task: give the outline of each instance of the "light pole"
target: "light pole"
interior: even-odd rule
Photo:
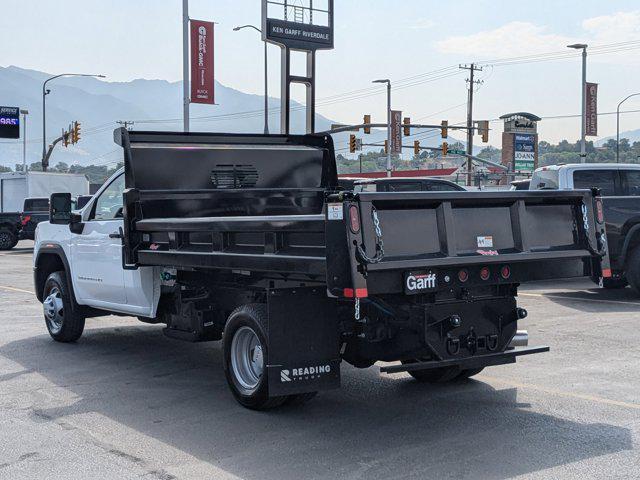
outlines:
[[[380,80],[375,80],[371,83],[385,83],[387,86],[387,177],[391,177],[391,172],[392,168],[391,161],[391,83],[389,79],[378,79]]]
[[[27,129],[26,116],[27,116],[29,112],[25,109],[21,109],[19,113],[23,115],[23,170],[22,170],[24,174],[26,171],[26,131],[27,133],[26,127]]]
[[[616,163],[619,163],[619,153],[620,131],[620,124],[619,120],[620,110],[621,105],[627,100],[632,97],[640,95],[640,93],[636,93],[629,95],[619,102],[616,113],[617,126],[616,133],[617,131],[616,138]]]
[[[585,141],[586,131],[586,68],[587,50],[588,44],[571,44],[566,47],[578,50],[582,50],[582,78],[581,82],[582,88],[582,112],[581,116],[582,120],[581,133],[581,148],[580,159],[581,163],[586,163],[586,145]]]
[[[267,46],[267,42],[263,40],[264,46],[264,133],[265,135],[269,134],[268,117],[268,67]],[[233,31],[238,31],[247,28],[251,28],[262,34],[262,30],[252,25],[244,25],[233,28]]]
[[[105,78],[105,75],[87,74],[65,73],[50,77],[43,82],[42,91],[42,106],[43,112],[42,119],[43,129],[42,152],[43,171],[46,171],[46,165],[45,167],[44,162],[46,155],[46,97],[50,92],[50,90],[46,89],[46,84],[50,81],[62,77],[76,76],[81,77],[90,77]]]

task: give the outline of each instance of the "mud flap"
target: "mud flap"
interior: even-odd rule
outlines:
[[[325,288],[308,288],[295,289],[276,289],[268,291],[268,342],[269,362],[268,366],[269,394],[273,396],[311,392],[339,388],[340,384],[340,364],[337,304],[335,299],[328,298]]]

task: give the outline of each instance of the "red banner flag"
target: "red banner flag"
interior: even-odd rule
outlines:
[[[214,104],[214,23],[196,20],[190,20],[191,60],[191,103],[195,103]]]
[[[594,83],[586,83],[586,99],[585,134],[587,136],[597,136],[598,119],[597,106],[597,98],[598,84]]]

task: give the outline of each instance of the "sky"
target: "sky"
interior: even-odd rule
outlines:
[[[474,119],[495,119],[507,112],[528,111],[544,118],[539,127],[540,139],[555,143],[565,138],[574,141],[580,136],[580,118],[545,118],[580,114],[581,56],[565,46],[573,42],[589,43],[588,81],[599,83],[599,112],[615,112],[617,103],[628,94],[640,91],[640,4],[636,1],[583,0],[519,2],[496,0],[453,0],[448,2],[427,0],[335,0],[335,49],[317,53],[317,112],[343,123],[361,123],[363,114],[371,114],[374,122],[385,122],[386,90],[370,82],[381,77],[392,79],[392,106],[416,122],[437,123],[446,118],[451,125],[466,120],[466,73],[457,65],[478,61],[484,68],[476,77],[484,82],[476,87],[474,107]],[[68,71],[106,74],[106,81],[125,81],[139,78],[181,80],[181,0],[3,0],[0,4],[4,40],[0,44],[0,64],[41,70],[54,74]],[[217,81],[247,93],[263,94],[263,46],[258,33],[249,29],[233,32],[235,26],[249,24],[260,26],[261,0],[190,0],[190,18],[216,22],[215,55]],[[278,46],[269,45],[269,95],[279,97],[280,52]],[[599,136],[615,135],[615,114],[599,118]],[[627,113],[621,117],[621,130],[640,128],[640,113]],[[500,146],[501,123],[494,121],[489,143]],[[640,97],[628,101],[622,110],[640,110]],[[303,100],[301,89],[294,89],[294,96]],[[515,57],[529,57],[516,61],[503,61]]]

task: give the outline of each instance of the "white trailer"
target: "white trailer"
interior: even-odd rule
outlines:
[[[74,197],[89,194],[89,182],[84,174],[40,172],[29,172],[25,173],[18,172],[12,173],[0,174],[0,212],[18,212],[22,210],[25,198],[40,197],[50,197],[51,193],[62,192],[69,192]]]

